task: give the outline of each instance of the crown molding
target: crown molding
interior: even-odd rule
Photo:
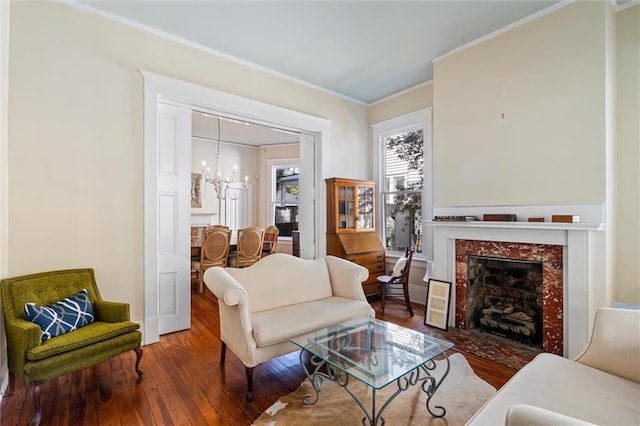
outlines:
[[[371,107],[376,105],[387,101],[418,89],[428,85],[433,84],[433,79],[423,82],[402,90],[398,92],[396,92],[367,104],[367,106]]]
[[[74,0],[55,0],[61,3],[79,10],[121,23],[145,32],[151,33],[155,35],[183,45],[224,59],[271,75],[336,97],[367,107],[367,103],[351,97],[291,76],[254,63],[250,62],[185,39],[143,24],[109,13],[86,4],[79,3]]]
[[[640,0],[632,0],[628,2],[621,5],[618,4],[616,0],[611,0],[612,3],[617,13],[618,12],[619,12],[640,4]]]
[[[474,40],[433,59],[432,62],[433,63],[452,55],[484,42],[500,35],[520,26],[537,19],[575,2],[576,0],[562,0],[562,1],[513,23],[486,35]]]

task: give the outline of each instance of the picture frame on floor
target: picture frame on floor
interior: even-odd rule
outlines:
[[[450,302],[451,282],[434,279],[430,278],[428,282],[427,298],[425,312],[424,324],[439,328],[446,331],[448,326]]]

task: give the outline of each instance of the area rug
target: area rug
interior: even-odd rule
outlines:
[[[445,425],[449,426],[462,425],[496,392],[494,388],[475,374],[462,354],[456,353],[449,357],[451,369],[444,381],[433,397],[430,405],[433,411],[436,405],[442,406],[447,410],[444,418],[436,418],[430,415],[426,408],[426,396],[419,386],[412,387],[395,398],[384,412],[383,416],[388,426],[401,425]],[[363,411],[345,390],[332,381],[324,381],[318,403],[312,406],[303,405],[304,394],[314,393],[311,386],[306,379],[297,390],[281,398],[262,414],[253,424],[258,425],[283,426],[303,425],[308,426],[341,424],[341,426],[362,425]],[[349,385],[371,409],[371,389],[354,379]],[[397,387],[392,383],[377,393],[378,408]],[[433,373],[437,377],[441,377],[446,367],[445,361],[436,361],[437,366]]]

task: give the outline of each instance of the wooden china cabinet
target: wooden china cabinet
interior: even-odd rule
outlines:
[[[337,178],[325,179],[327,187],[327,254],[347,259],[365,267],[369,270],[369,278],[362,284],[366,296],[379,293],[376,277],[385,274],[385,250],[375,230],[375,182],[361,180]]]

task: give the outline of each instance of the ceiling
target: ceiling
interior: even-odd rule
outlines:
[[[228,1],[204,0],[156,1],[122,0],[105,1],[79,0],[83,8],[95,9],[196,44],[224,55],[312,85],[366,105],[403,90],[431,80],[433,76],[432,60],[448,52],[555,4],[558,0],[513,0],[491,1],[484,0],[344,1]]]
[[[269,145],[298,143],[300,139],[299,134],[262,125],[226,118],[221,118],[218,121],[218,116],[196,111],[192,112],[192,137],[198,139],[211,141],[215,143],[219,139],[223,142],[253,146],[264,146]],[[220,123],[220,133],[218,133],[218,123]]]

